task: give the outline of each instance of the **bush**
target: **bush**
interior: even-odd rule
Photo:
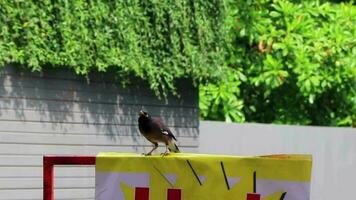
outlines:
[[[226,20],[226,25],[229,29],[229,55],[224,65],[229,68],[226,74],[226,79],[213,84],[211,82],[200,86],[200,105],[202,118],[207,119],[243,122],[244,121],[253,122],[343,126],[356,126],[356,120],[356,9],[352,2],[339,4],[323,3],[316,1],[302,1],[298,2],[284,1],[262,0],[258,1],[231,1],[228,5],[228,16]]]
[[[75,70],[78,74],[87,75],[93,71],[110,71],[116,73],[124,83],[133,75],[146,80],[157,95],[175,93],[175,80],[184,77],[193,79],[195,83],[200,83],[200,103],[202,119],[224,120],[228,121],[323,125],[356,126],[356,38],[356,11],[352,1],[305,1],[270,0],[246,1],[224,0],[155,1],[151,0],[116,1],[56,0],[14,0],[12,1],[0,1],[0,66],[10,63],[17,63],[38,72],[44,67],[66,67]]]
[[[11,63],[17,63],[30,68],[35,71],[39,71],[44,67],[65,67],[73,69],[79,74],[86,75],[93,71],[113,71],[122,77],[124,82],[132,74],[148,81],[151,87],[157,94],[174,92],[174,80],[183,77],[189,77],[197,82],[214,78],[222,65],[224,57],[224,34],[221,27],[224,16],[223,2],[218,0],[208,1],[204,0],[184,1],[175,1],[171,0],[159,1],[150,0],[146,1],[135,0],[131,1],[108,1],[66,0],[62,1],[44,0],[15,0],[11,1],[0,1],[0,65]]]

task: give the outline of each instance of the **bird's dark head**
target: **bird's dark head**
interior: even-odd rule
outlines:
[[[148,118],[149,116],[150,115],[146,112],[142,110],[140,110],[139,114],[140,118],[141,116],[144,117]]]

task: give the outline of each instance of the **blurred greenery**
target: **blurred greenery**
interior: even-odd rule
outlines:
[[[175,85],[179,78],[191,78],[200,90],[199,100],[202,119],[217,120],[232,122],[254,122],[334,126],[356,126],[356,9],[353,1],[299,0],[189,0],[182,1],[136,0],[129,1],[82,0],[13,0],[0,2],[0,67],[12,62],[39,72],[44,67],[65,67],[85,76],[94,71],[108,71],[116,73],[122,82],[128,82],[132,76],[146,80],[157,96],[164,96],[170,93],[176,94]]]
[[[200,101],[201,115],[203,119],[243,122],[251,122],[335,126],[356,126],[356,8],[352,2],[335,4],[324,1],[309,1],[262,0],[258,1],[228,1],[226,23],[229,28],[228,40],[229,44],[228,48],[229,54],[225,62],[226,72],[225,79],[213,83],[201,84],[200,89]]]

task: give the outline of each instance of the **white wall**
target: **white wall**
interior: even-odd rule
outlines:
[[[356,129],[348,128],[337,128],[315,127],[276,125],[254,124],[230,124],[219,122],[214,122],[204,121],[200,123],[200,140],[199,153],[223,154],[244,155],[287,154],[285,153],[304,154],[312,154],[313,158],[312,185],[311,200],[346,200],[356,199]]]

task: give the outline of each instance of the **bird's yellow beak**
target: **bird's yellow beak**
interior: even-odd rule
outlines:
[[[139,116],[146,116],[145,112],[141,110],[140,109]]]

